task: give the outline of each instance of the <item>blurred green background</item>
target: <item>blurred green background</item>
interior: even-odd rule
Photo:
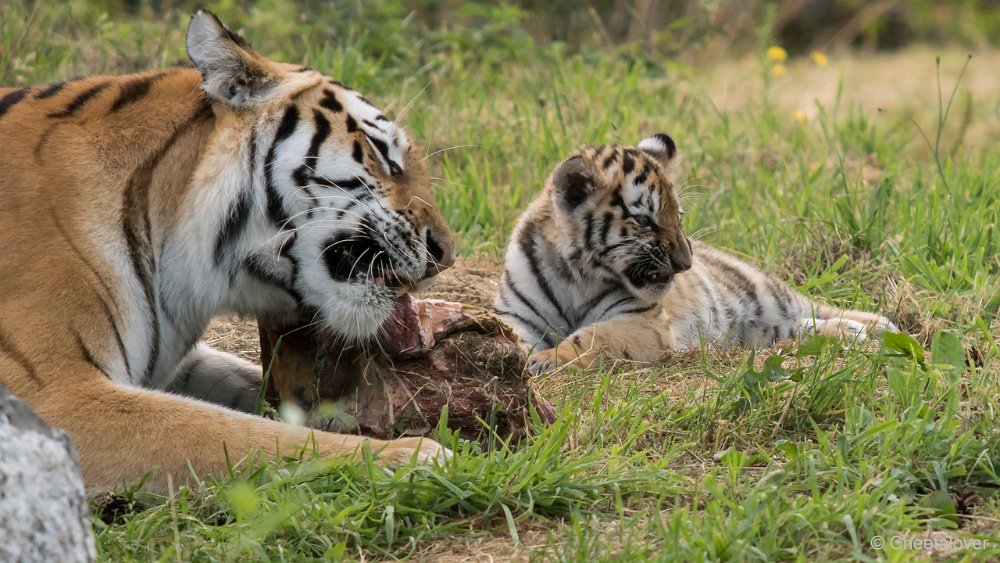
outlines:
[[[332,1],[226,0],[210,3],[190,1],[126,0],[43,2],[5,0],[1,3],[4,21],[0,60],[4,80],[9,82],[12,63],[24,57],[25,34],[54,30],[45,20],[66,12],[52,9],[52,3],[64,7],[75,26],[59,26],[48,40],[71,49],[76,42],[99,33],[114,46],[129,49],[112,51],[128,66],[141,67],[147,64],[142,55],[165,44],[175,57],[182,58],[182,44],[173,39],[183,31],[187,16],[200,6],[208,7],[234,27],[263,28],[268,33],[254,35],[254,44],[266,53],[300,54],[305,46],[321,44],[349,45],[361,55],[392,63],[386,67],[404,76],[442,64],[450,57],[460,57],[465,64],[489,64],[523,57],[539,46],[556,45],[571,52],[616,48],[637,61],[669,57],[692,63],[741,54],[774,41],[794,55],[852,47],[870,51],[895,49],[913,43],[960,45],[971,49],[995,44],[1000,38],[1000,0],[797,0],[770,2],[760,0],[672,1],[638,0],[558,0],[488,1],[430,0]],[[119,45],[114,42],[116,27],[152,25],[163,29],[156,44]]]

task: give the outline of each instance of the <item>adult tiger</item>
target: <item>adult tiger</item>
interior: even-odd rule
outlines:
[[[145,486],[156,491],[187,481],[192,472],[221,474],[227,463],[253,451],[290,453],[308,443],[324,455],[358,452],[362,437],[313,432],[233,410],[252,411],[261,383],[260,367],[197,343],[211,317],[222,310],[281,319],[315,310],[317,325],[339,337],[360,340],[373,336],[391,315],[398,295],[454,263],[454,246],[442,216],[433,204],[422,160],[405,133],[362,96],[317,71],[264,59],[210,13],[202,10],[192,17],[185,42],[194,67],[111,77],[92,77],[48,86],[0,90],[0,230],[0,382],[29,403],[49,424],[66,429],[79,451],[88,489],[106,490],[134,482],[155,468]],[[447,450],[431,440],[370,441],[383,463],[396,464],[448,456]]]
[[[540,372],[570,361],[582,366],[591,365],[602,353],[639,361],[657,361],[673,351],[689,349],[705,342],[762,346],[809,331],[863,338],[869,333],[897,329],[888,319],[871,313],[842,310],[814,303],[775,278],[726,253],[685,237],[681,223],[683,212],[669,175],[677,147],[669,136],[661,133],[643,140],[634,147],[617,145],[587,146],[578,149],[554,170],[540,195],[527,208],[513,234],[505,256],[505,270],[495,306],[534,352],[529,361],[531,371]]]

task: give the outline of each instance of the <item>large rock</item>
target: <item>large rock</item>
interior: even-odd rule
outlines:
[[[0,384],[0,561],[36,562],[49,561],[71,562],[96,560],[95,542],[88,517],[88,508],[77,453],[68,436],[62,430],[53,430],[26,405]]]

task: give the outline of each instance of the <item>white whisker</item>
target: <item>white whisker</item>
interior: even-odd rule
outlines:
[[[432,78],[413,96],[412,96],[410,100],[397,114],[393,122],[394,127],[399,128],[401,120],[402,120],[416,101],[429,87],[432,83],[434,79]]]
[[[451,150],[462,148],[480,148],[483,146],[479,144],[465,144],[461,145],[457,145],[440,149],[432,153],[426,154],[424,157],[424,161],[438,154]]]

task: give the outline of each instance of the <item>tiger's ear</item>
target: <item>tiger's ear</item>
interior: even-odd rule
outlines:
[[[566,160],[553,172],[552,181],[555,192],[554,196],[556,204],[565,210],[571,213],[591,195],[596,191],[596,180],[592,172],[579,155]]]
[[[244,107],[260,96],[270,86],[277,82],[277,78],[265,69],[262,58],[254,51],[244,39],[231,31],[210,11],[200,10],[191,18],[186,37],[187,54],[203,75],[203,90],[212,97],[235,107]]]
[[[677,146],[673,139],[668,135],[664,133],[657,133],[645,139],[638,143],[637,148],[644,151],[653,156],[666,168],[670,167],[677,154]]]

